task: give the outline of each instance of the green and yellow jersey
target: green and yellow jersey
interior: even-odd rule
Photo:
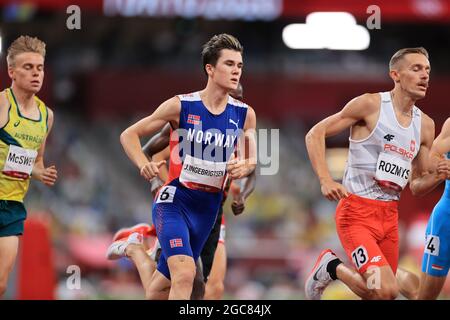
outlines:
[[[0,129],[0,167],[1,171],[0,180],[0,200],[10,200],[22,202],[29,187],[31,173],[40,147],[43,142],[48,131],[48,111],[46,106],[39,98],[34,97],[39,110],[40,116],[38,120],[33,120],[21,115],[16,99],[12,90],[9,88],[4,91],[9,102],[8,120],[5,126]]]

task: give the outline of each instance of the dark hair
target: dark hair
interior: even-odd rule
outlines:
[[[228,49],[240,52],[242,55],[243,51],[243,48],[239,41],[234,36],[227,34],[218,34],[220,35],[215,35],[206,43],[203,46],[201,55],[202,55],[203,70],[207,73],[205,68],[207,64],[211,64],[211,65],[215,66],[218,60],[220,55],[220,51],[223,49]]]

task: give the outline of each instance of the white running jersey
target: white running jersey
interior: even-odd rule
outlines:
[[[367,138],[360,140],[349,139],[349,154],[343,180],[343,184],[350,193],[366,198],[386,201],[399,200],[401,192],[408,182],[411,169],[412,160],[416,157],[420,146],[421,122],[422,112],[414,105],[412,112],[413,117],[409,127],[404,127],[399,124],[391,101],[390,92],[382,92],[380,113],[376,126]]]

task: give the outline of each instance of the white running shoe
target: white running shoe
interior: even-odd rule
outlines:
[[[142,245],[143,243],[143,236],[141,233],[135,232],[133,233],[132,233],[126,238],[114,241],[108,248],[106,256],[108,260],[115,260],[126,256],[125,250],[129,244],[138,244]]]
[[[336,255],[329,249],[328,249],[321,252],[309,276],[306,281],[305,286],[305,292],[307,300],[320,300],[323,292],[330,282],[334,281],[333,280],[327,270],[327,266],[329,262],[333,260],[338,259]]]

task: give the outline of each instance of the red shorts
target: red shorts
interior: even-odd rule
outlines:
[[[385,266],[389,264],[395,275],[397,268],[399,251],[398,244],[399,240],[398,233],[398,201],[383,201],[367,199],[352,194],[346,198],[341,199],[337,207],[335,217],[338,236],[349,258],[353,263],[356,268],[361,274],[365,273],[370,266]]]

